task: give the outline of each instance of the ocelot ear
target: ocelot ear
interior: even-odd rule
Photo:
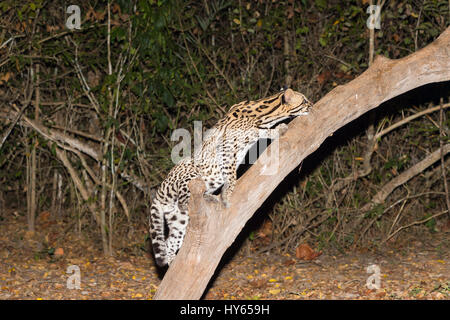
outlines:
[[[284,98],[285,102],[289,104],[293,104],[294,101],[293,100],[295,96],[295,92],[291,89],[290,88],[285,90],[284,91]]]
[[[284,99],[287,104],[292,105],[298,105],[302,103],[304,99],[304,96],[301,94],[292,90],[293,89],[287,89],[284,93]]]

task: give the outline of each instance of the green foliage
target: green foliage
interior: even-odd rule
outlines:
[[[104,154],[109,161],[118,165],[117,170],[141,175],[139,154],[149,163],[152,187],[157,185],[173,165],[170,159],[172,129],[183,127],[192,130],[192,120],[203,120],[205,128],[211,126],[229,106],[241,100],[257,98],[276,91],[285,84],[287,73],[293,77],[292,87],[315,101],[339,84],[343,84],[363,72],[368,67],[369,33],[367,26],[367,3],[359,0],[246,1],[220,0],[187,2],[179,0],[111,0],[111,27],[110,38],[112,74],[108,72],[107,37],[107,1],[73,1],[81,7],[83,24],[82,30],[68,32],[64,25],[67,14],[59,2],[37,0],[27,1],[0,0],[0,45],[13,38],[9,44],[0,49],[0,78],[8,71],[14,75],[7,83],[0,82],[0,89],[5,101],[24,101],[29,71],[38,60],[41,65],[42,102],[63,101],[62,105],[40,105],[40,114],[43,124],[49,127],[62,124],[77,131],[90,133],[91,119],[72,104],[92,107],[74,67],[76,59],[100,107],[98,125],[94,126],[95,135],[101,136],[109,130],[115,135],[121,130],[131,136]],[[346,219],[362,213],[356,211],[369,201],[375,190],[422,158],[424,152],[435,150],[439,144],[439,129],[435,115],[429,115],[432,121],[419,119],[393,132],[389,144],[382,139],[372,160],[373,170],[371,174],[331,193],[333,187],[360,168],[365,143],[364,124],[350,133],[348,143],[337,142],[300,179],[300,183],[274,211],[291,216],[285,220],[282,237],[304,225],[305,217],[317,215],[312,224],[324,217],[321,231],[311,230],[323,247],[330,244],[339,247],[353,244],[355,232],[346,230]],[[426,0],[422,2],[400,1],[386,1],[381,16],[381,29],[375,31],[375,51],[391,58],[400,58],[417,50],[434,40],[449,25],[448,0]],[[57,145],[28,129],[22,132],[15,129],[0,151],[0,178],[3,185],[16,184],[13,190],[24,190],[26,157],[25,146],[30,149],[32,138],[37,138],[41,166],[62,169],[56,158]],[[380,218],[374,223],[383,231],[384,211],[388,204],[383,204],[367,213],[364,221]],[[393,123],[410,111],[411,103],[403,102],[390,111]],[[285,38],[291,47],[289,71],[285,69]],[[440,208],[441,202],[430,198],[427,210]],[[33,120],[34,114],[31,104],[24,114]],[[117,99],[119,108],[111,113],[111,102]],[[71,159],[76,170],[81,170],[82,162]],[[446,112],[444,127],[450,127],[450,115]],[[435,220],[431,219],[425,226],[434,231]],[[125,190],[129,183],[121,180],[116,184]],[[93,196],[87,202],[98,202],[98,196]]]
[[[381,217],[381,216],[384,212],[385,206],[382,204],[377,204],[370,210],[365,214],[365,218],[373,219],[373,218],[377,217]]]
[[[431,233],[436,232],[436,221],[433,217],[432,219],[429,219],[425,224],[426,228],[427,227]],[[424,219],[427,219],[431,217],[432,215],[431,213],[424,215]]]
[[[391,159],[388,160],[384,165],[384,169],[388,170],[392,169],[396,171],[395,172],[403,170],[404,168],[408,166],[410,159],[410,157],[406,155],[402,155],[402,156]]]

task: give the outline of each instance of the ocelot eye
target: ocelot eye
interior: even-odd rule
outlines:
[[[306,104],[308,108],[309,107],[312,107],[313,103],[311,103],[308,99],[304,98],[303,104]]]

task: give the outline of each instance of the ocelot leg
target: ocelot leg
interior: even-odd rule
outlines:
[[[237,178],[237,160],[234,156],[234,158],[224,164],[222,168],[222,173],[224,180],[224,184],[221,191],[221,199],[223,204],[226,208],[230,207],[231,196],[235,187]]]
[[[162,212],[162,211],[157,205],[153,204],[151,208],[150,223],[150,233],[152,240],[153,252],[155,256],[156,263],[160,266],[163,266],[167,264],[167,245],[166,240],[164,234],[164,217],[166,213]]]
[[[189,218],[188,213],[187,204],[179,205],[179,211],[172,214],[166,216],[166,222],[168,226],[169,232],[167,240],[167,263],[170,264],[175,257],[183,242],[186,231]]]

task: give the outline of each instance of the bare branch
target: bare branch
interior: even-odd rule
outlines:
[[[446,210],[445,211],[435,214],[429,217],[422,220],[416,221],[404,226],[400,227],[394,232],[392,233],[381,242],[384,243],[387,241],[399,232],[404,229],[411,227],[411,226],[425,223],[430,220],[437,217],[449,212],[450,211]]]
[[[375,135],[375,139],[378,139],[395,129],[411,121],[424,115],[438,111],[442,108],[444,109],[450,107],[450,103],[449,103],[441,105],[430,108],[429,108],[420,112],[415,113],[415,114],[403,119],[400,121],[392,125],[385,129],[384,129]]]
[[[441,151],[445,155],[450,152],[450,144],[447,144],[430,154],[424,159],[410,168],[406,170],[383,186],[379,192],[374,196],[370,202],[361,208],[361,212],[365,212],[371,209],[378,204],[382,204],[386,199],[393,191],[397,187],[405,183],[418,174],[422,172],[430,166],[436,162],[441,159]]]
[[[95,207],[93,202],[89,201],[90,196],[91,192],[86,189],[78,175],[66,155],[65,152],[57,148],[56,153],[58,157],[64,165],[68,171],[70,176],[71,176],[72,180],[79,191],[84,201],[86,201],[87,205],[89,209],[93,215],[98,225],[100,225],[100,221],[98,213]]]

